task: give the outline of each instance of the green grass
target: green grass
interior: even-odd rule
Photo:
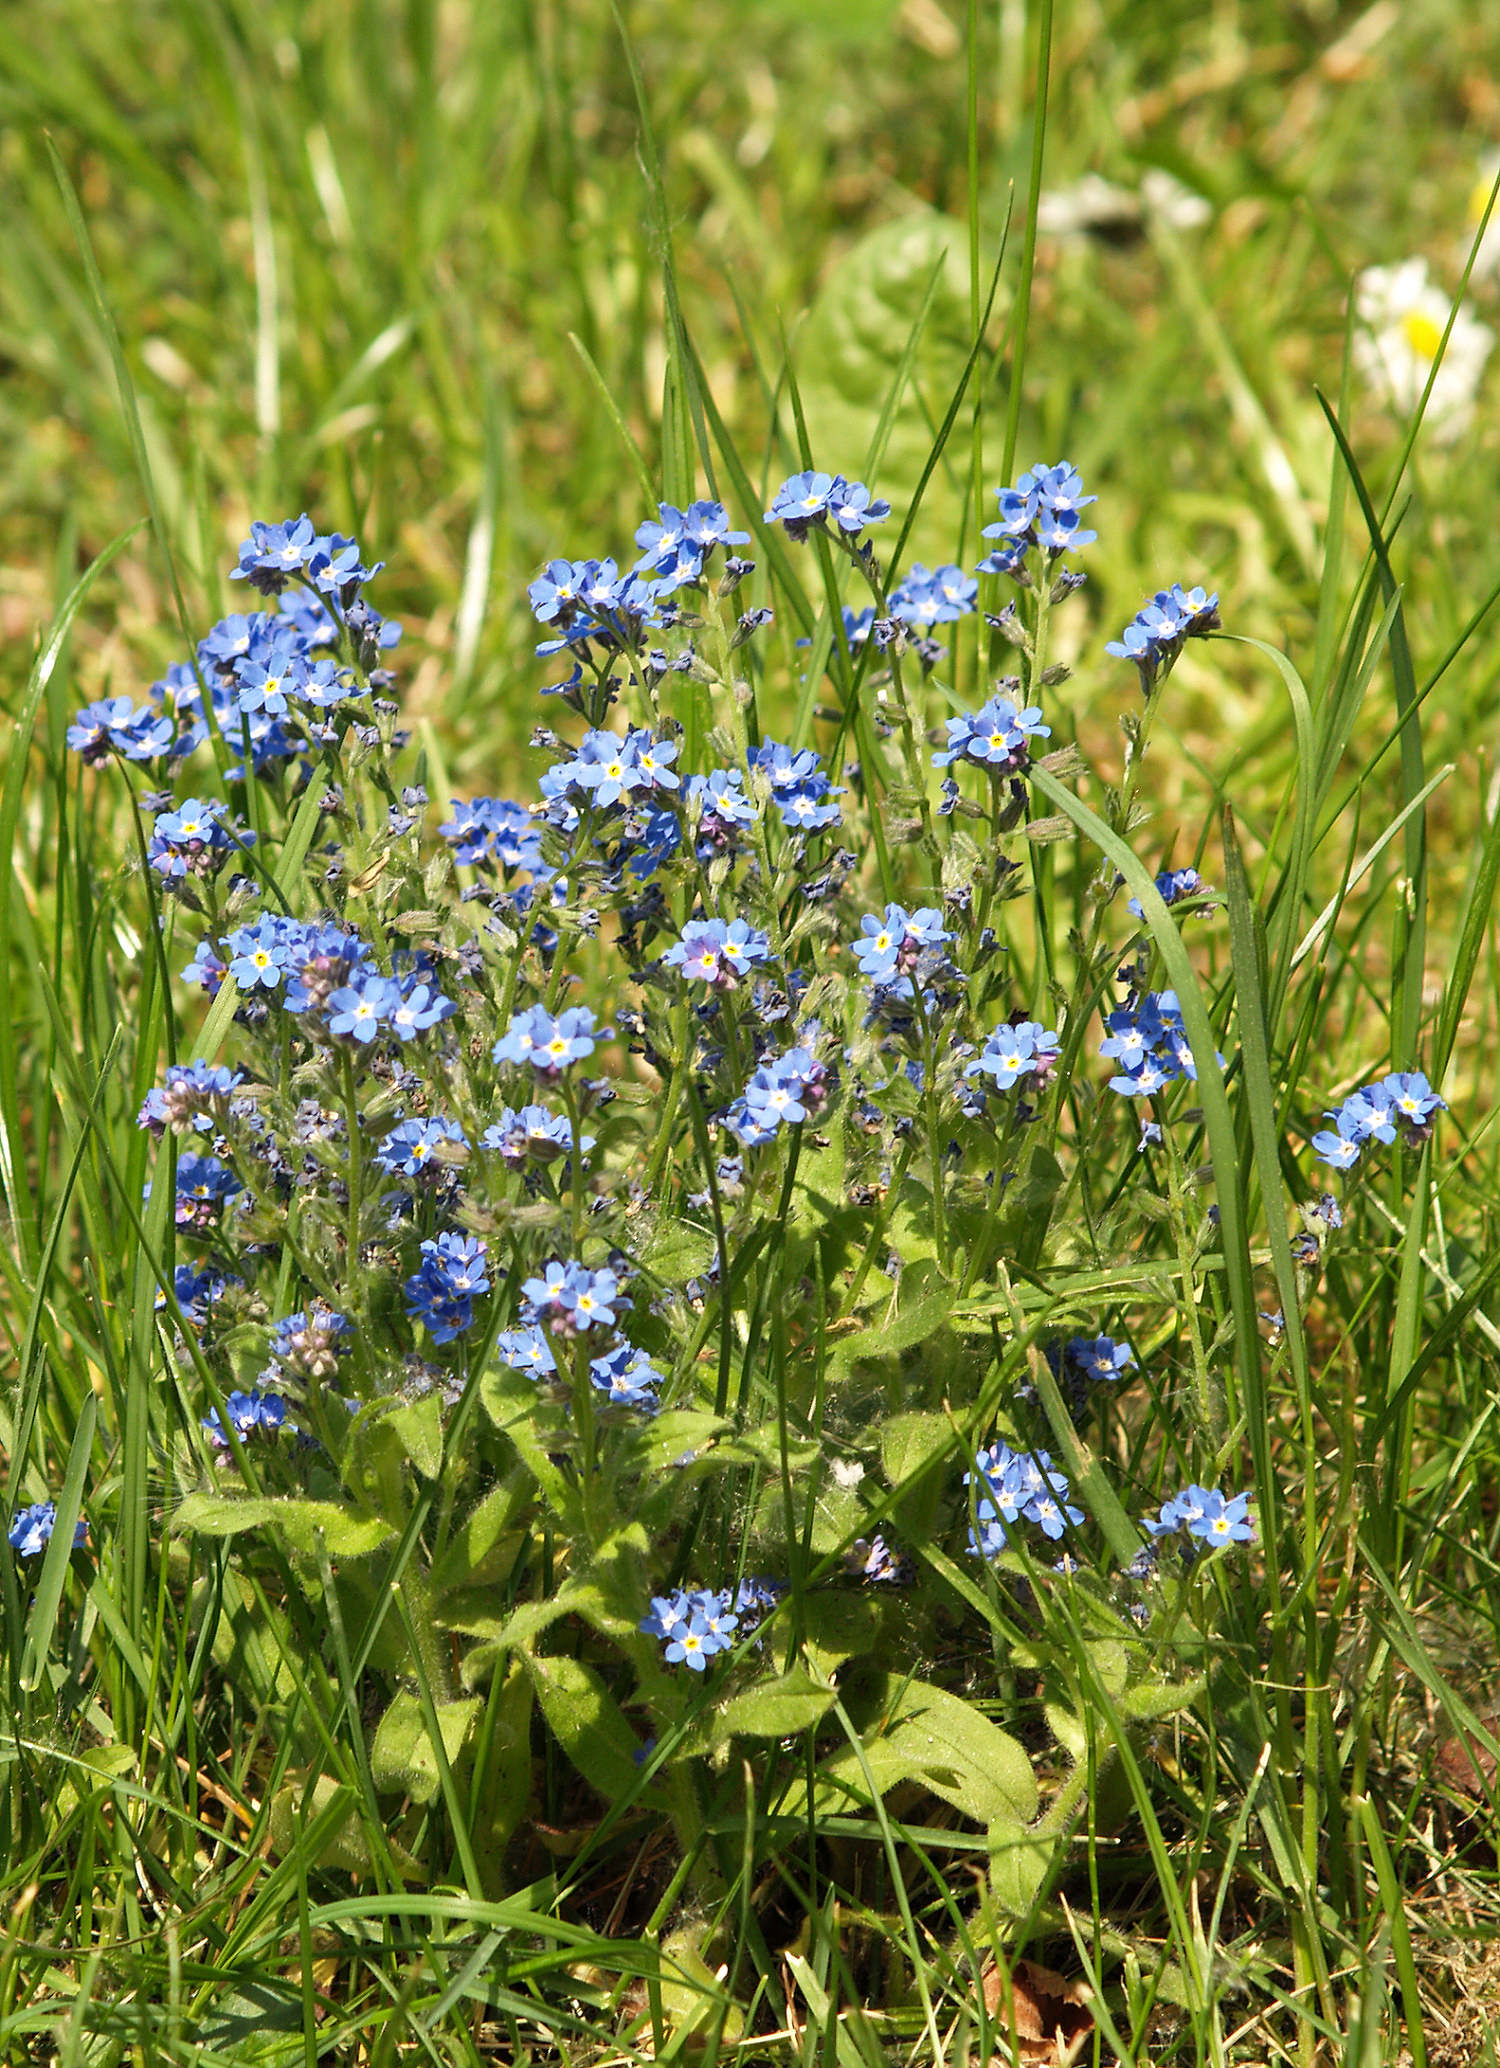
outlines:
[[[989,1947],[1031,1952],[1098,1990],[1095,2057],[1184,2061],[1492,2062],[1497,2057],[1493,1682],[1498,1602],[1494,1127],[1500,952],[1491,917],[1500,823],[1489,742],[1500,705],[1490,623],[1500,454],[1493,398],[1454,451],[1423,441],[1399,471],[1400,429],[1357,388],[1344,390],[1349,273],[1420,251],[1450,289],[1466,259],[1467,196],[1499,118],[1483,6],[1404,9],[1365,55],[1355,8],[1053,6],[1044,184],[1095,170],[1132,187],[1150,166],[1174,172],[1214,205],[1210,229],[1040,240],[1025,326],[1025,382],[1006,375],[1030,253],[1038,9],[716,3],[626,9],[661,158],[657,202],[625,51],[598,3],[15,10],[0,51],[0,689],[12,871],[0,911],[0,1165],[7,1215],[0,1426],[17,1500],[83,1501],[99,1560],[0,1566],[11,1731],[0,1754],[6,1790],[0,2048],[14,2062],[729,2057],[840,2064],[973,2058],[993,2041],[974,1971]],[[286,1569],[169,1532],[188,1403],[163,1385],[153,1310],[165,1195],[141,1210],[148,1147],[132,1115],[194,1005],[163,983],[120,792],[80,772],[61,736],[90,696],[136,694],[240,598],[221,577],[250,517],[308,509],[389,561],[382,605],[408,626],[403,680],[435,773],[457,792],[528,793],[537,710],[524,582],[551,553],[608,550],[641,516],[649,477],[685,493],[710,463],[738,506],[798,462],[798,404],[818,462],[855,471],[878,436],[899,526],[1000,275],[973,376],[905,558],[973,557],[973,484],[1066,452],[1102,497],[1089,587],[1058,620],[1058,658],[1079,664],[1054,695],[1096,769],[1049,805],[1128,871],[1105,785],[1120,780],[1125,666],[1100,662],[1140,598],[1166,581],[1202,581],[1221,592],[1226,629],[1174,675],[1139,773],[1147,867],[1200,857],[1228,915],[1186,954],[1163,918],[1157,942],[1230,1066],[1204,1075],[1202,1156],[1223,1211],[1223,1273],[1204,1271],[1202,1301],[1129,1310],[1153,1347],[1160,1398],[1120,1415],[1097,1447],[1143,1484],[1210,1363],[1275,1556],[1231,1574],[1178,1640],[1186,1707],[1135,1713],[1059,1608],[1042,1659],[1018,1650],[1005,1604],[953,1564],[933,1676],[1019,1730],[1072,1846],[1029,1935],[996,1912],[982,1835],[906,1782],[874,1818],[829,1819],[814,1846],[765,1821],[798,1769],[702,1771],[713,1878],[678,1876],[675,1825],[604,1812],[539,1734],[539,1816],[492,1869],[450,1776],[418,1817],[374,1786],[381,1664],[304,1607]],[[1297,1304],[1289,1210],[1309,1184],[1301,1144],[1327,1104],[1387,1066],[1428,1068],[1453,1110],[1408,1183],[1371,1184],[1358,1247],[1338,1250],[1304,1328],[1262,1358],[1251,1314]],[[1143,1199],[1115,1145],[1107,1200],[1075,1178],[1085,1252],[1045,1259],[1061,1287],[1104,1261],[1182,1262],[1188,1180],[1169,1213]],[[663,295],[664,231],[686,331],[726,441],[697,446]],[[137,411],[139,444],[54,168],[49,137],[77,191]],[[1093,849],[1040,849],[1052,920],[1086,920]],[[1055,1758],[1037,1690],[1059,1675],[1084,1722],[1078,1766]],[[927,303],[906,401],[880,421],[913,321]],[[506,1681],[486,1690],[497,1788],[509,1731]],[[403,1886],[391,1839],[440,1863],[428,1886]],[[1314,389],[1348,425],[1374,528]],[[1045,1004],[1041,936],[1014,922]],[[1045,1317],[1019,1273],[1024,1347]],[[966,692],[981,657],[966,635],[953,653]],[[784,724],[803,663],[783,648]],[[1063,942],[1058,977],[1082,985],[1085,959]]]

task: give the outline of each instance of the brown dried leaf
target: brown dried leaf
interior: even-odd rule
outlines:
[[[1436,1764],[1443,1776],[1455,1790],[1474,1800],[1481,1800],[1495,1788],[1498,1764],[1495,1755],[1476,1738],[1465,1731],[1446,1737],[1437,1754]],[[1496,1726],[1496,1719],[1490,1719],[1487,1727],[1494,1733]]]
[[[1010,2011],[1014,2021],[1014,2052],[1010,2033],[1003,2029],[1007,2009],[1004,1978],[998,1965],[991,1963],[982,1976],[983,1999],[990,2016],[1002,2022],[995,2059],[1009,2059],[1028,2068],[1068,2068],[1080,2059],[1095,2026],[1083,1985],[1024,1957],[1010,1967]]]

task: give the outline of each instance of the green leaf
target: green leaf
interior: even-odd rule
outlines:
[[[894,1354],[924,1343],[944,1326],[954,1303],[955,1291],[944,1287],[899,1307],[893,1319],[876,1329],[869,1329],[843,1338],[834,1346],[829,1363],[837,1368]]]
[[[797,342],[798,379],[816,466],[858,470],[876,441],[893,384],[907,355],[914,326],[925,316],[905,390],[885,424],[885,448],[873,486],[899,503],[909,502],[921,479],[933,442],[932,427],[961,376],[972,340],[966,224],[946,214],[923,210],[888,221],[857,240],[828,274]],[[934,494],[941,476],[934,476],[916,549],[924,552],[930,536],[950,551],[958,507],[950,490]]]
[[[277,1528],[295,1551],[313,1554],[317,1532],[321,1532],[330,1555],[359,1558],[371,1554],[395,1534],[390,1524],[337,1503],[295,1498],[255,1497],[194,1493],[180,1503],[171,1520],[174,1530],[221,1538],[252,1530]]]
[[[424,1478],[435,1479],[441,1472],[444,1450],[441,1396],[436,1391],[392,1411],[385,1419],[398,1437],[409,1460]]]
[[[643,1648],[638,1629],[640,1604],[649,1597],[646,1532],[640,1522],[631,1521],[605,1539],[587,1568],[570,1576],[550,1596],[522,1603],[505,1616],[474,1614],[474,1595],[468,1590],[454,1591],[451,1625],[491,1640],[465,1660],[465,1677],[471,1679],[504,1651],[527,1649],[544,1630],[568,1615],[578,1615],[600,1634],[616,1642],[636,1643]]]
[[[436,1798],[440,1783],[439,1769],[421,1701],[413,1692],[399,1689],[377,1728],[370,1756],[370,1772],[377,1790],[402,1792],[423,1805]],[[435,1710],[444,1751],[451,1769],[457,1765],[482,1704],[479,1697],[472,1696],[437,1705]]]
[[[609,1802],[637,1790],[640,1776],[635,1757],[641,1743],[596,1671],[581,1661],[561,1656],[521,1654],[549,1726],[568,1758],[599,1795]]]
[[[862,1740],[866,1762],[882,1794],[901,1780],[917,1781],[972,1819],[987,1825],[1002,1820],[1024,1825],[1036,1814],[1038,1795],[1031,1764],[1022,1746],[966,1702],[928,1683],[910,1682],[897,1675],[888,1677],[879,1715]],[[828,1807],[848,1793],[866,1799],[868,1792],[854,1747],[847,1746],[820,1765],[819,1775],[838,1789],[819,1790]]]
[[[1075,1762],[1086,1757],[1088,1737],[1083,1723],[1071,1707],[1061,1701],[1049,1700],[1043,1704],[1044,1719],[1059,1744]]]
[[[885,1421],[881,1430],[881,1463],[890,1485],[897,1489],[958,1443],[950,1418],[938,1413],[908,1412],[894,1415]]]
[[[1054,1839],[1037,1835],[1015,1820],[1004,1816],[991,1819],[988,1827],[990,1888],[998,1905],[1011,1916],[1023,1918],[1030,1914],[1046,1881],[1055,1848]]]
[[[1019,1234],[1018,1255],[1022,1264],[1031,1265],[1040,1257],[1050,1223],[1053,1206],[1064,1186],[1064,1173],[1056,1156],[1042,1139],[1033,1142],[1017,1184],[1007,1190],[1004,1203],[1007,1228],[1016,1228]]]
[[[834,1688],[817,1684],[803,1668],[793,1668],[789,1673],[763,1682],[728,1701],[720,1719],[724,1734],[781,1739],[792,1737],[817,1723],[830,1709],[836,1696]]]
[[[780,1433],[776,1426],[766,1425],[724,1440],[716,1448],[714,1455],[722,1461],[758,1465],[779,1473],[781,1464]],[[788,1444],[788,1463],[793,1473],[804,1471],[817,1461],[820,1451],[818,1444],[791,1440]]]
[[[707,1965],[700,1948],[708,1933],[708,1926],[701,1921],[673,1934],[662,1946],[660,1995],[665,2021],[672,2036],[671,2056],[694,2061],[704,2056],[717,2023],[719,2035],[708,2058],[717,2060],[721,2046],[732,2049],[744,2033],[744,2011],[726,1998],[721,1979]]]
[[[697,1410],[670,1410],[661,1414],[632,1436],[622,1450],[618,1468],[623,1475],[644,1475],[668,1467],[689,1452],[698,1453],[708,1450],[719,1432],[731,1426],[725,1418]]]
[[[306,1790],[294,1782],[280,1789],[271,1802],[269,1823],[273,1850],[283,1860],[301,1852],[311,1865],[363,1874],[372,1873],[375,1864],[366,1834],[356,1814],[358,1797],[354,1788],[326,1774],[319,1777],[313,1786],[304,1824],[301,1812]],[[393,1839],[387,1838],[388,1851],[406,1881],[425,1882],[425,1869]]]
[[[501,1364],[485,1372],[480,1381],[480,1400],[498,1429],[507,1437],[538,1486],[545,1500],[571,1537],[584,1536],[584,1519],[579,1496],[559,1467],[552,1462],[544,1442],[540,1441],[536,1423],[536,1388],[522,1375]]]
[[[131,1747],[119,1743],[88,1747],[68,1762],[64,1778],[49,1804],[54,1829],[67,1818],[83,1799],[95,1799],[115,1782],[135,1774],[137,1764],[135,1752]]]
[[[1205,1690],[1206,1678],[1200,1675],[1183,1682],[1148,1680],[1121,1692],[1117,1698],[1120,1715],[1131,1722],[1154,1721],[1187,1708]]]
[[[530,1802],[533,1767],[530,1722],[534,1696],[532,1682],[522,1660],[516,1659],[505,1676],[497,1675],[489,1696],[489,1706],[480,1731],[476,1756],[474,1842],[481,1860],[498,1861],[507,1842],[525,1816]]]
[[[819,1223],[828,1223],[845,1205],[846,1163],[844,1130],[841,1125],[833,1129],[826,1147],[813,1147],[810,1133],[805,1137],[798,1163],[793,1193],[794,1202],[805,1201],[816,1209],[816,1218]],[[800,1221],[802,1216],[794,1207],[793,1220]]]
[[[513,1552],[518,1507],[517,1488],[513,1481],[494,1487],[476,1506],[450,1540],[432,1571],[432,1585],[440,1593],[453,1589],[466,1589],[496,1580],[504,1568],[507,1547]]]

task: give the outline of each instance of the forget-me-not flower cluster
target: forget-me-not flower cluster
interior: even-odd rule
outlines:
[[[1353,1167],[1370,1141],[1392,1144],[1400,1133],[1410,1145],[1418,1145],[1430,1136],[1432,1115],[1447,1106],[1421,1072],[1395,1073],[1352,1094],[1324,1116],[1334,1121],[1333,1129],[1318,1132],[1311,1138],[1319,1159],[1342,1171]]]

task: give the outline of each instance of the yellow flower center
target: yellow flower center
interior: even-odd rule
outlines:
[[[1431,361],[1436,357],[1441,343],[1442,331],[1432,318],[1416,310],[1407,312],[1401,319],[1401,328],[1411,349],[1418,357]]]

